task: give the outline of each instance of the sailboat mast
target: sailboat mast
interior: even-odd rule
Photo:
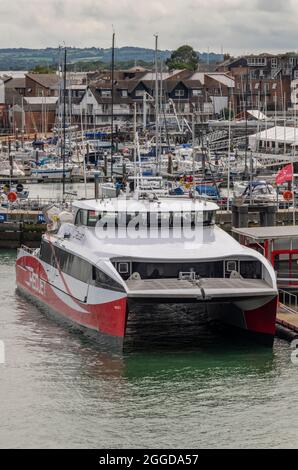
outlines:
[[[64,55],[64,64],[63,85],[63,147],[62,145],[63,152],[62,156],[63,166],[63,201],[64,203],[65,193],[65,164],[66,144],[66,84],[67,64],[67,50],[65,46]]]
[[[112,65],[111,78],[112,82],[111,97],[111,145],[111,181],[113,177],[113,163],[114,143],[114,79],[115,59],[115,34],[113,31],[112,42]]]
[[[158,126],[159,120],[159,96],[158,75],[158,36],[156,33],[155,38],[155,126],[156,130],[155,134],[156,146],[156,164],[157,172],[159,169],[159,154],[158,150],[159,136],[159,124]]]

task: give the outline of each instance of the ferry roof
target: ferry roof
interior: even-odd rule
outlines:
[[[164,260],[179,262],[191,260],[222,260],[226,258],[231,258],[239,256],[246,256],[256,258],[260,258],[261,255],[256,251],[242,245],[220,228],[216,226],[208,226],[203,229],[198,231],[196,236],[192,239],[185,238],[182,233],[181,238],[146,237],[132,238],[126,236],[126,234],[122,237],[117,237],[117,234],[102,238],[98,238],[95,229],[84,226],[74,226],[64,223],[57,234],[46,234],[45,237],[51,239],[53,243],[57,242],[74,253],[78,253],[86,259],[91,259],[95,262],[101,258],[110,259],[117,258],[132,259],[145,261]],[[64,232],[72,234],[70,238],[64,238]]]
[[[261,227],[239,228],[233,228],[232,230],[233,232],[246,237],[249,238],[260,241],[267,240],[281,239],[298,238],[298,226],[273,226],[271,227]]]
[[[124,199],[118,198],[91,200],[80,200],[73,203],[74,208],[93,211],[122,212],[153,212],[190,211],[215,211],[220,208],[215,203],[198,199],[182,198],[172,198],[168,197],[166,198],[160,198],[157,200],[151,201],[147,199]]]

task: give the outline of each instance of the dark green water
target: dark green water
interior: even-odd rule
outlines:
[[[290,358],[291,350],[288,343],[276,339],[273,351],[258,347],[237,345],[206,332],[200,346],[189,348],[172,345],[164,350],[150,346],[149,350],[131,352],[121,356],[102,351],[88,340],[45,316],[41,311],[15,293],[14,254],[1,252],[0,257],[0,340],[4,341],[6,350],[6,364],[0,366],[0,448],[52,448],[167,447],[223,448],[230,447],[298,447],[298,367],[292,364]]]

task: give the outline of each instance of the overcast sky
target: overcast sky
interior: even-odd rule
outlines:
[[[196,50],[205,51],[210,47],[211,51],[220,52],[222,46],[224,51],[236,54],[254,51],[292,51],[298,49],[297,42],[298,33],[297,26],[298,0],[10,0],[0,0],[0,26],[1,34],[0,47],[28,47],[39,48],[48,46],[55,47],[65,42],[67,46],[87,47],[85,46],[110,47],[113,24],[115,29],[117,46],[130,45],[148,47],[153,47],[154,41],[153,34],[158,32],[160,49],[173,49],[184,43],[192,45]]]

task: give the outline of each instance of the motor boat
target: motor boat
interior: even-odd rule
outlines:
[[[24,177],[25,173],[21,167],[15,162],[13,162],[12,169],[9,161],[5,160],[1,161],[0,170],[0,177],[3,178],[9,178],[12,176],[15,178],[20,177]]]
[[[63,177],[63,165],[61,164],[48,163],[37,167],[32,169],[31,172],[31,176],[39,178],[43,180],[58,179],[62,179]],[[66,163],[64,169],[65,178],[70,178],[71,176],[74,165],[72,164]]]
[[[255,203],[276,203],[278,199],[278,195],[276,189],[272,185],[265,181],[252,181],[251,183],[245,182],[234,182],[234,192],[236,197],[242,197],[244,201],[251,201]]]

